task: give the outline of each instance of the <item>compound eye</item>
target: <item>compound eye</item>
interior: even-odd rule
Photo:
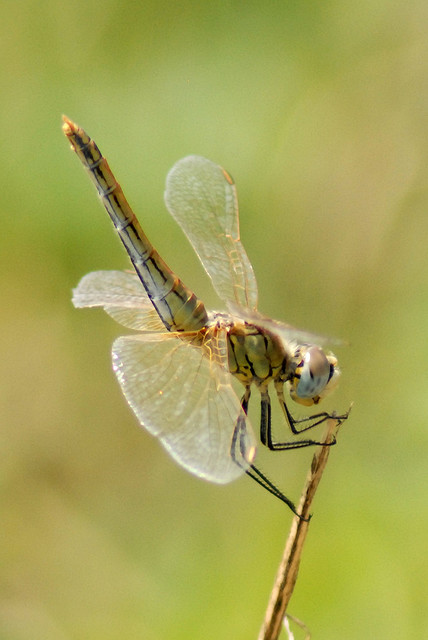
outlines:
[[[322,349],[316,346],[313,346],[308,348],[304,356],[302,364],[300,368],[300,378],[295,388],[296,395],[301,398],[313,398],[319,395],[325,388],[331,376],[331,368],[329,360]]]

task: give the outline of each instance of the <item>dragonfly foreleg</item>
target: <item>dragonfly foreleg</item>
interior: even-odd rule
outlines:
[[[346,414],[338,416],[335,412],[331,414],[327,412],[319,412],[310,416],[306,416],[298,419],[294,418],[289,410],[284,398],[283,387],[283,383],[277,381],[275,384],[278,400],[285,416],[286,420],[289,425],[292,432],[297,435],[321,424],[328,419],[334,419],[342,422],[348,418],[349,410]],[[308,425],[299,429],[295,426],[303,423]],[[334,440],[331,444],[335,444]]]
[[[260,388],[261,398],[261,415],[260,434],[261,442],[271,450],[275,451],[279,451],[296,449],[319,445],[328,446],[335,444],[335,439],[328,443],[318,441],[309,439],[285,442],[275,442],[272,435],[270,399],[267,388]],[[317,414],[308,418],[303,418],[299,420],[295,420],[289,411],[283,396],[282,387],[280,390],[276,386],[279,401],[291,430],[293,434],[298,434],[324,422],[327,418],[334,417],[325,412]],[[315,420],[315,422],[300,430],[296,429],[295,425],[309,420]]]

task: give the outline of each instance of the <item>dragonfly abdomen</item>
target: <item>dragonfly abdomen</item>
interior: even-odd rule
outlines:
[[[208,315],[203,304],[170,269],[154,248],[143,231],[119,184],[116,180],[107,162],[95,142],[79,127],[64,117],[64,132],[70,141],[73,149],[78,156],[96,187],[101,200],[115,227],[121,240],[150,299],[165,327],[170,331],[197,331],[207,325]]]

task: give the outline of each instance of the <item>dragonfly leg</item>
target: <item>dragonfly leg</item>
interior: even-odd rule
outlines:
[[[231,456],[233,460],[237,465],[246,470],[248,468],[239,461],[243,458],[248,464],[252,464],[248,461],[247,448],[245,442],[246,420],[248,409],[249,400],[251,395],[251,391],[250,386],[246,386],[244,395],[241,400],[241,404],[244,414],[240,413],[233,432],[231,446]]]
[[[244,395],[243,396],[241,400],[241,405],[243,410],[246,416],[248,413],[248,406],[251,394],[251,388],[250,386],[246,386]]]
[[[316,441],[311,439],[283,442],[275,442],[273,439],[271,421],[271,401],[266,387],[260,387],[261,399],[261,413],[260,434],[261,442],[272,451],[280,451],[298,449],[317,445],[330,446],[336,442],[335,439],[328,443]],[[322,416],[318,421],[302,430],[297,430],[294,426],[296,422],[290,413],[282,396],[282,403],[280,398],[280,402],[291,430],[294,434],[298,434],[305,430],[323,422],[331,415],[328,414],[319,414],[308,419],[310,420]]]
[[[270,493],[283,502],[291,509],[291,511],[301,519],[306,521],[310,519],[302,518],[297,511],[295,504],[280,491],[252,462],[247,462],[248,466],[244,466],[240,460],[247,459],[247,454],[245,441],[246,417],[248,409],[248,405],[251,393],[250,386],[246,387],[244,395],[241,400],[241,404],[244,414],[240,414],[234,429],[231,448],[231,456],[235,463],[245,470],[246,474]],[[239,450],[239,458],[237,454]]]
[[[298,419],[294,418],[289,410],[284,398],[282,382],[276,382],[275,384],[278,400],[285,416],[287,422],[293,434],[297,435],[313,428],[323,423],[328,419],[334,419],[342,422],[348,418],[349,410],[346,414],[338,416],[334,413],[331,414],[327,412],[319,412],[310,416],[303,417]],[[306,441],[312,444],[325,444],[312,441]],[[297,428],[296,425],[307,423],[301,428]],[[335,444],[335,440],[334,440],[329,444]]]

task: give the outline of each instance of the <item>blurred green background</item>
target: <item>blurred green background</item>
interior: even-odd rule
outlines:
[[[291,518],[290,512],[246,478],[221,488],[198,480],[177,466],[151,436],[140,430],[119,389],[110,365],[110,344],[123,330],[100,311],[75,311],[70,303],[71,289],[88,270],[128,268],[127,258],[88,180],[60,131],[62,112],[80,124],[101,146],[148,234],[174,270],[211,306],[220,306],[183,235],[167,213],[162,198],[165,176],[175,160],[189,153],[201,154],[225,166],[237,181],[241,213],[241,235],[258,277],[261,311],[298,326],[347,339],[350,345],[336,350],[343,369],[342,385],[325,407],[342,410],[355,403],[351,418],[341,431],[314,504],[314,514],[290,611],[305,621],[317,640],[374,638],[409,639],[425,637],[428,626],[427,481],[428,408],[427,341],[428,288],[427,215],[428,6],[425,0],[289,2],[59,2],[27,2],[3,2],[0,35],[2,98],[0,102],[1,188],[1,415],[0,638],[9,640],[257,638]],[[311,450],[263,456],[263,468],[297,501],[312,454]]]

